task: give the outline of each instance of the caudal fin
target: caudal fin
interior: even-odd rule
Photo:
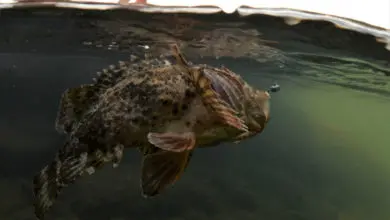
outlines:
[[[118,166],[122,158],[124,146],[120,145],[114,146],[108,150],[105,146],[80,145],[79,143],[75,146],[67,142],[50,164],[46,166],[34,177],[33,184],[35,215],[39,220],[43,220],[46,213],[52,206],[58,196],[63,188],[73,183],[78,178],[86,173],[91,174],[97,169],[102,167],[105,163],[112,162],[114,167]],[[99,146],[104,148],[106,150],[98,149]]]
[[[75,181],[77,177],[81,176],[84,171],[86,167],[87,159],[88,155],[86,152],[76,156],[71,156],[58,154],[53,162],[46,166],[34,177],[33,184],[34,201],[35,215],[39,220],[43,220],[46,212],[50,209],[63,188],[67,186]]]

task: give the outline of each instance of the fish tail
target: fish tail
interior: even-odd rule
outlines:
[[[61,155],[61,153],[58,154],[53,162],[46,166],[34,177],[33,182],[34,205],[36,217],[40,220],[43,220],[46,212],[50,209],[60,193],[62,189],[75,181],[79,177],[83,174],[86,165],[87,159],[87,151],[77,156],[69,155],[70,154]]]

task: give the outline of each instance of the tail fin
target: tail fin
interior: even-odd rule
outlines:
[[[81,176],[85,170],[88,156],[87,152],[83,152],[77,156],[71,156],[68,154],[58,154],[53,162],[46,166],[34,177],[33,184],[35,214],[38,219],[43,220],[46,212],[50,209],[63,188],[74,182],[77,178]]]
[[[92,174],[97,169],[102,167],[106,162],[112,162],[114,167],[118,166],[122,158],[124,146],[118,145],[108,148],[104,145],[82,145],[79,143],[75,146],[68,141],[59,152],[52,163],[46,166],[34,177],[33,186],[35,214],[38,219],[43,220],[46,212],[50,209],[63,188],[73,183],[76,179],[85,174]]]

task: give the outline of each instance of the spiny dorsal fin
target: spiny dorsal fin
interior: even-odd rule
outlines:
[[[94,80],[96,86],[103,90],[111,87],[128,75],[128,71],[131,68],[130,64],[122,61],[119,61],[117,65],[111,65],[107,68],[106,68],[99,72],[97,72],[97,76]]]
[[[97,73],[97,76],[94,80],[96,85],[100,91],[104,91],[108,88],[115,86],[119,82],[125,78],[130,76],[133,74],[155,68],[167,66],[165,60],[156,58],[149,58],[141,59],[133,55],[130,57],[130,61],[125,62],[120,60],[117,65],[111,65],[108,67]]]
[[[98,99],[98,90],[95,85],[83,85],[79,87],[67,89],[63,94],[60,103],[59,109],[57,114],[56,125],[56,130],[62,133],[69,133],[72,129],[75,123],[79,122],[82,116],[96,103]]]
[[[173,56],[175,57],[177,64],[185,67],[189,67],[190,66],[189,63],[181,52],[178,46],[176,45],[178,44],[173,44],[171,50],[172,48]]]

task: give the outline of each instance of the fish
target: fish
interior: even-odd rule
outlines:
[[[224,67],[218,68],[203,64],[193,64],[187,61],[177,45],[173,45],[171,61],[163,57],[140,59],[132,57],[130,61],[121,61],[99,72],[93,83],[67,89],[61,97],[55,125],[56,130],[66,136],[66,140],[49,164],[45,166],[34,176],[33,187],[35,215],[38,219],[43,220],[64,188],[72,184],[81,177],[92,174],[107,164],[111,164],[114,168],[120,165],[125,149],[137,149],[143,154],[140,181],[143,196],[148,198],[158,195],[178,181],[186,170],[195,149],[214,146],[224,142],[240,141],[262,132],[269,118],[269,92],[255,88],[246,83],[239,75]]]

